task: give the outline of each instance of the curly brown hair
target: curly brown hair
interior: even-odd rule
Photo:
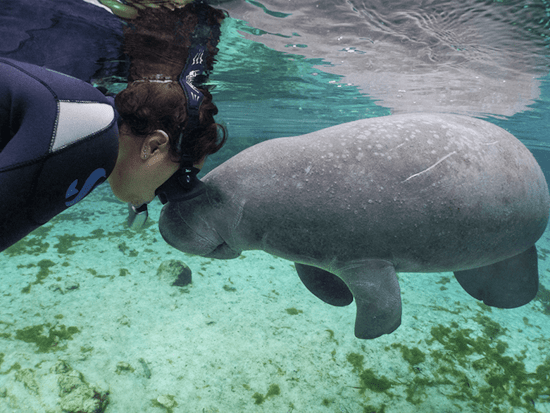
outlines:
[[[225,128],[215,122],[214,117],[219,111],[213,102],[211,93],[204,87],[199,87],[204,96],[199,113],[199,122],[191,136],[185,136],[185,128],[187,124],[187,103],[183,90],[177,80],[185,64],[192,39],[192,35],[199,18],[198,14],[203,13],[209,26],[216,27],[226,17],[226,13],[211,7],[199,1],[195,1],[182,8],[173,10],[163,9],[149,9],[134,20],[128,21],[124,30],[124,52],[130,57],[129,86],[115,97],[115,103],[122,123],[128,126],[133,134],[140,137],[146,136],[158,129],[164,130],[169,136],[171,154],[178,158],[184,153],[191,156],[196,164],[206,156],[217,152],[226,141],[227,133]],[[211,35],[207,43],[208,55],[206,61],[207,71],[212,70],[217,52],[218,37]],[[136,81],[157,76],[169,77],[174,81],[165,83]],[[177,139],[183,131],[185,137],[182,143],[182,153],[177,153]]]

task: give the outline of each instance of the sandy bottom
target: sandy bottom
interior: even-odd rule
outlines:
[[[1,254],[0,337],[0,412],[21,413],[99,412],[116,413],[141,412],[280,412],[400,412],[550,412],[550,296],[545,288],[529,305],[513,310],[490,309],[463,292],[451,273],[425,274],[399,274],[404,310],[401,327],[394,333],[371,341],[355,339],[353,332],[355,307],[333,308],[310,294],[301,283],[290,262],[259,252],[247,252],[238,260],[218,261],[185,255],[164,244],[155,223],[139,233],[126,229],[126,205],[116,202],[105,185],[76,206]],[[172,286],[172,278],[157,275],[160,264],[168,260],[179,260],[191,267],[193,282],[189,287]],[[541,284],[550,290],[550,275],[545,255],[550,254],[549,232],[538,241]],[[161,205],[156,202],[151,212],[152,221],[157,221]]]

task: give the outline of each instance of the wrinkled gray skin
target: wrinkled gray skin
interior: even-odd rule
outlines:
[[[373,338],[393,332],[401,322],[401,301],[396,272],[435,272],[452,271],[468,293],[492,306],[510,308],[526,304],[535,296],[538,286],[537,254],[534,245],[547,226],[550,204],[547,183],[533,156],[519,140],[499,127],[481,120],[455,115],[411,114],[372,118],[340,125],[301,136],[270,140],[251,147],[222,164],[204,177],[205,193],[191,200],[166,204],[160,217],[160,230],[167,243],[184,252],[219,259],[235,258],[245,250],[260,250],[295,262],[300,278],[311,292],[332,305],[348,305],[354,297],[357,307],[355,333],[358,338]]]

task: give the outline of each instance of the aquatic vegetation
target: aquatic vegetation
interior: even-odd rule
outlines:
[[[72,234],[65,234],[60,236],[56,236],[59,242],[53,246],[58,249],[58,253],[63,254],[73,254],[76,252],[70,249],[75,246],[74,244],[87,237],[79,237]]]
[[[393,348],[399,348],[401,351],[404,359],[412,366],[425,362],[426,357],[424,353],[416,347],[411,349],[405,346],[398,343],[395,343],[390,346]]]
[[[537,301],[543,306],[543,313],[547,315],[550,315],[550,290],[544,287],[543,283],[539,283],[539,289],[535,299]]]
[[[384,405],[378,408],[373,406],[368,405],[370,406],[365,406],[363,410],[363,413],[385,413],[386,406]]]
[[[118,249],[123,253],[131,257],[138,256],[138,251],[129,248],[123,238],[130,239],[137,235],[143,238],[148,238],[147,233],[142,230],[139,234],[134,231],[129,231],[125,229],[120,231],[111,231],[107,232],[101,228],[90,231],[89,235],[79,236],[71,233],[67,233],[60,235],[54,235],[50,234],[55,225],[63,221],[87,221],[90,219],[84,214],[78,214],[66,212],[55,217],[47,224],[34,230],[33,232],[15,244],[6,249],[3,253],[10,257],[21,256],[39,256],[49,251],[50,247],[57,249],[57,253],[64,255],[73,255],[76,253],[75,248],[90,240],[106,240],[110,242],[117,242]],[[144,228],[156,227],[156,222],[150,219]],[[150,242],[157,242],[153,238]],[[53,241],[57,238],[57,242]]]
[[[126,242],[122,242],[117,245],[119,251],[126,255],[127,250],[128,252],[128,256],[131,257],[137,257],[138,253],[138,251],[134,249],[130,249],[127,245]]]
[[[51,225],[45,225],[38,228],[31,233],[31,235],[24,238],[15,244],[7,248],[4,253],[11,257],[25,254],[26,255],[38,256],[47,251],[50,245],[50,244],[43,240],[47,238],[52,227]]]
[[[349,363],[353,366],[353,372],[360,372],[363,370],[363,366],[364,356],[356,353],[349,353],[346,358]]]
[[[349,353],[347,356],[347,360],[353,367],[352,371],[358,373],[360,381],[360,387],[354,387],[360,390],[360,394],[364,394],[367,389],[377,393],[385,393],[392,398],[392,394],[387,392],[395,383],[382,376],[378,377],[371,369],[364,369],[363,365],[364,361],[364,356],[356,353]]]
[[[386,352],[398,348],[409,366],[410,377],[393,381],[369,368],[364,368],[364,355],[350,352],[346,357],[358,377],[359,385],[355,388],[369,400],[369,393],[381,393],[390,398],[405,396],[406,401],[414,405],[420,405],[435,393],[445,395],[447,400],[461,402],[459,406],[467,406],[478,411],[482,407],[485,412],[500,413],[515,408],[521,408],[529,412],[537,412],[536,403],[547,403],[550,396],[550,356],[531,373],[527,371],[524,362],[527,357],[527,350],[523,350],[519,356],[509,356],[505,354],[510,344],[500,339],[506,335],[507,329],[480,312],[473,320],[480,328],[464,328],[454,321],[449,326],[440,324],[432,327],[430,333],[431,337],[419,342],[417,347],[411,348],[399,343],[394,343],[386,347]],[[369,404],[364,411],[375,412],[384,411],[385,406],[374,407]],[[428,346],[432,350],[428,352],[419,349]]]
[[[450,277],[443,276],[440,280],[435,283],[437,284],[441,284],[440,290],[442,291],[447,290],[447,287],[444,285],[450,283],[451,281]]]
[[[549,253],[550,255],[550,250],[546,249],[546,248],[539,247],[537,248],[538,256],[539,260],[545,261],[548,255]]]
[[[361,382],[360,393],[364,393],[368,389],[375,392],[379,393],[383,393],[390,389],[394,383],[383,376],[377,377],[373,370],[369,369],[364,369],[361,373],[359,377]]]
[[[64,350],[68,347],[66,346],[59,346],[60,342],[66,340],[72,340],[72,336],[81,331],[76,327],[67,327],[64,325],[59,325],[53,326],[49,323],[26,327],[16,331],[15,339],[30,343],[35,343],[38,347],[37,353],[41,353]],[[43,334],[45,326],[48,330],[47,335]]]
[[[117,365],[115,372],[116,374],[120,375],[124,373],[129,372],[131,373],[135,371],[135,369],[129,364],[125,362],[118,362]]]
[[[151,372],[146,362],[143,358],[139,358],[138,360],[142,367],[144,372],[144,374],[147,379],[151,378]]]
[[[29,293],[32,285],[43,284],[43,280],[47,278],[50,274],[49,268],[55,265],[54,261],[44,259],[35,264],[28,264],[25,268],[31,268],[37,266],[40,268],[36,276],[36,280],[28,285],[28,286],[22,289],[22,293]]]
[[[265,396],[257,392],[252,396],[255,400],[255,404],[259,405],[263,403],[264,401],[270,397],[280,395],[280,387],[276,384],[271,384]]]
[[[3,252],[10,257],[27,254],[25,255],[37,256],[42,254],[46,252],[51,245],[38,237],[29,236],[11,246]]]

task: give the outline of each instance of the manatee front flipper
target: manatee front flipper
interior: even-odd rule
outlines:
[[[324,302],[336,306],[348,306],[353,300],[353,296],[349,289],[343,281],[335,275],[319,268],[298,263],[295,263],[296,270],[301,280],[308,290]]]
[[[382,260],[367,260],[344,267],[338,270],[339,275],[350,289],[355,299],[357,307],[357,312],[355,326],[355,337],[363,339],[372,339],[392,332],[398,328],[401,322],[401,316],[402,312],[400,290],[394,266],[390,262]]]
[[[455,277],[463,288],[472,296],[490,306],[501,308],[515,308],[529,303],[537,294],[539,281],[538,276],[538,259],[535,245],[520,254],[488,266],[462,271],[454,272]]]

